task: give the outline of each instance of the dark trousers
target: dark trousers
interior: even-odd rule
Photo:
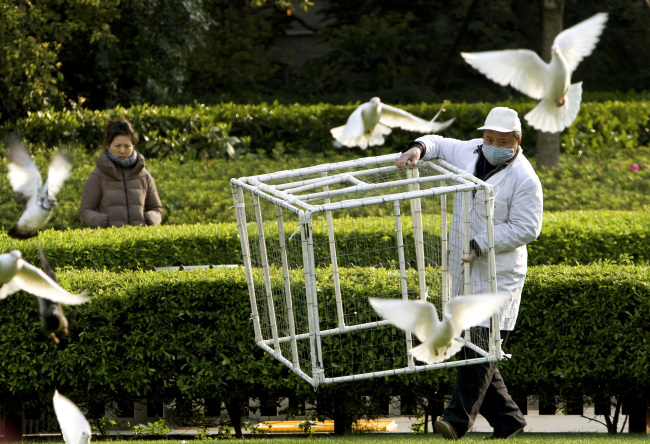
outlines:
[[[451,400],[444,413],[442,419],[450,423],[460,438],[471,429],[478,413],[484,416],[493,428],[495,435],[514,431],[526,425],[525,419],[519,408],[509,395],[507,389],[495,362],[457,367],[457,377]],[[463,348],[459,355],[460,357],[464,351],[466,360],[480,356],[468,348]],[[504,343],[509,331],[501,331],[501,337]],[[479,329],[480,327],[471,330]]]

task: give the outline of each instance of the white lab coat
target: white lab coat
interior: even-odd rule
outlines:
[[[532,166],[520,150],[516,157],[503,169],[491,176],[485,181],[494,187],[495,198],[494,209],[494,246],[498,292],[508,292],[511,296],[509,303],[502,308],[500,314],[500,330],[513,330],[517,319],[523,286],[527,270],[527,244],[535,240],[541,232],[543,207],[543,196],[541,184]],[[423,160],[440,158],[473,175],[478,157],[478,146],[483,143],[483,138],[464,141],[433,135],[426,135],[415,140],[425,145],[426,151]],[[451,297],[463,294],[460,275],[462,247],[459,223],[462,224],[462,211],[463,193],[456,193],[450,233],[450,251]],[[482,196],[478,192],[472,197],[471,214],[471,236],[483,251],[487,251],[487,237],[484,227],[479,227],[477,221],[484,220],[485,211]],[[487,268],[487,253],[478,258],[473,266],[471,293],[483,293],[488,291]]]

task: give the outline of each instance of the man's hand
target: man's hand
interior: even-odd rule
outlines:
[[[465,263],[469,263],[470,267],[470,277],[472,271],[473,265],[477,257],[478,257],[476,252],[474,249],[470,249],[470,252],[468,256],[460,258],[464,266],[464,262]],[[461,274],[464,274],[464,267],[461,270]]]
[[[421,149],[416,146],[401,154],[396,163],[396,165],[400,170],[406,167],[409,161],[412,168],[417,164],[420,157]]]

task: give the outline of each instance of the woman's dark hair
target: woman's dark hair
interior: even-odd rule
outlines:
[[[130,137],[133,145],[136,145],[139,139],[137,132],[133,128],[132,124],[128,120],[123,117],[118,118],[114,119],[107,122],[105,128],[105,143],[107,147],[111,144],[114,138],[122,135]]]

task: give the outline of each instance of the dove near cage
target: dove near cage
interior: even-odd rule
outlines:
[[[479,358],[465,359],[463,352],[434,364],[415,360],[411,351],[420,342],[413,332],[397,329],[373,311],[368,299],[394,299],[427,301],[434,304],[439,317],[451,297],[481,293],[496,293],[493,210],[494,190],[492,186],[442,160],[420,161],[415,168],[398,169],[395,165],[398,155],[393,154],[231,179],[231,185],[250,302],[254,339],[259,346],[313,386],[500,360],[505,356],[500,346],[498,312],[485,322],[487,328],[467,330],[454,339],[477,352]],[[481,255],[472,266],[459,260],[470,252],[470,241],[481,235]]]

